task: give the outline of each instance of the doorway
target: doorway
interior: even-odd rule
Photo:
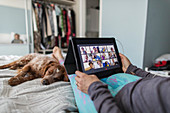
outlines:
[[[100,0],[86,0],[86,37],[89,38],[87,37],[91,38],[95,38],[99,37],[99,21],[100,5]]]

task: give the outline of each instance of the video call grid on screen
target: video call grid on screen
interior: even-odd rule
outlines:
[[[118,65],[118,60],[115,52],[114,45],[102,44],[103,45],[95,44],[91,44],[87,45],[81,44],[82,45],[77,45],[79,49],[79,53],[81,57],[80,58],[82,62],[81,63],[82,67],[83,65],[83,71],[88,71],[96,69],[100,69],[105,67],[109,68],[107,67],[116,67],[114,66]]]

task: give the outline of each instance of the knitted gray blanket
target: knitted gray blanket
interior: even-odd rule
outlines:
[[[57,82],[50,85],[45,86],[41,84],[40,79],[41,81],[41,78],[26,82],[16,86],[11,87],[8,83],[8,79],[11,77],[16,75],[16,71],[15,70],[3,69],[4,70],[0,70],[0,113],[61,113],[74,112],[78,112],[78,110],[76,106],[72,88],[69,82]],[[19,58],[18,56],[0,56],[0,65],[2,65],[13,61]]]

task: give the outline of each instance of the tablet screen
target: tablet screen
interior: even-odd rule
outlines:
[[[84,72],[89,72],[89,73],[93,72],[92,73],[101,71],[106,70],[112,69],[120,67],[117,56],[115,50],[114,45],[112,44],[79,44],[77,45],[79,56],[80,56],[80,60],[82,68],[83,73]]]

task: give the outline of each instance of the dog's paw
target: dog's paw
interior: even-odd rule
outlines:
[[[15,77],[12,77],[12,78],[8,80],[8,84],[12,86],[13,86],[17,85],[21,83],[19,79]]]

